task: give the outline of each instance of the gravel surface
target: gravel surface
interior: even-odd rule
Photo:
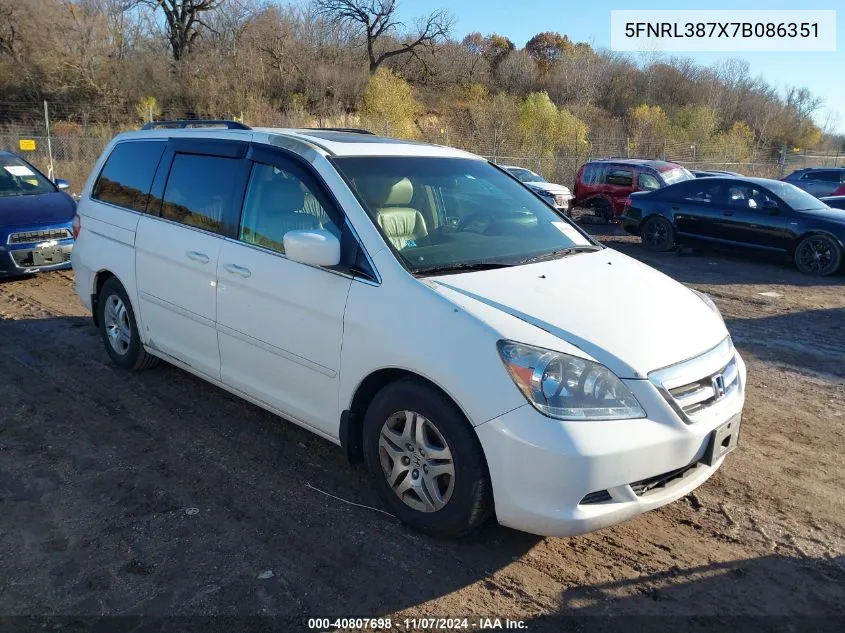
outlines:
[[[778,628],[785,620],[733,616],[788,616],[816,631],[845,621],[845,275],[819,279],[802,276],[788,265],[723,254],[648,254],[615,227],[589,226],[603,241],[714,297],[748,365],[747,401],[740,446],[715,476],[687,498],[616,527],[577,538],[539,538],[489,524],[463,541],[443,542],[415,534],[386,514],[344,503],[322,492],[366,506],[381,507],[363,467],[349,465],[338,447],[167,364],[133,375],[112,367],[89,317],[74,294],[70,270],[0,283],[0,614],[39,616],[159,615],[268,616],[275,630],[303,629],[308,617],[392,617],[395,630],[405,630],[404,619],[439,616],[495,616],[522,619],[530,630],[560,630],[563,615],[698,616],[687,620],[673,618],[601,620],[601,630],[621,630],[634,622],[647,623],[641,630],[681,631],[729,623],[733,631]],[[618,326],[636,330],[620,305]]]

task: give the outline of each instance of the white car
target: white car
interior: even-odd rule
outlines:
[[[520,167],[514,166],[501,165],[500,167],[507,171],[521,182],[534,191],[551,205],[556,208],[562,211],[568,216],[571,212],[571,200],[574,197],[568,187],[558,184],[548,182],[540,175],[528,169]]]
[[[364,460],[387,507],[409,526],[440,536],[464,535],[494,513],[500,524],[542,535],[575,535],[614,524],[684,496],[711,476],[738,442],[746,371],[714,303],[657,271],[598,243],[495,166],[465,151],[342,131],[251,129],[232,123],[221,129],[148,129],[119,135],[109,144],[84,188],[74,226],[76,241],[72,257],[77,293],[92,312],[109,356],[121,369],[138,370],[163,359],[342,446],[352,461]]]

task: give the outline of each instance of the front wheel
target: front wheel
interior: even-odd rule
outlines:
[[[662,252],[670,250],[675,244],[675,239],[674,230],[670,222],[664,218],[657,215],[646,220],[642,227],[640,234],[642,243],[649,251]]]
[[[839,246],[833,238],[825,235],[812,235],[805,238],[800,242],[795,250],[794,259],[797,268],[801,273],[825,276],[834,273],[840,266],[842,254]]]
[[[595,217],[603,220],[605,224],[610,224],[613,219],[613,208],[610,202],[603,198],[599,198],[592,203],[592,207],[594,212]]]
[[[474,431],[461,412],[446,396],[420,380],[409,378],[389,384],[376,395],[366,413],[363,424],[365,460],[381,499],[402,522],[413,528],[435,536],[452,538],[464,535],[477,527],[489,516],[491,509],[491,487],[481,449]]]

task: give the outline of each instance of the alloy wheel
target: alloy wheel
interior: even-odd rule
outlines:
[[[452,453],[444,437],[433,422],[416,412],[405,410],[393,414],[383,424],[379,438],[379,458],[384,475],[395,494],[409,507],[415,510],[428,513],[435,512],[444,508],[451,498],[454,489],[455,469]]]
[[[666,226],[663,222],[653,221],[648,223],[648,225],[642,235],[642,238],[650,248],[662,248],[666,242],[668,235],[668,231]]]
[[[128,351],[131,341],[131,328],[129,320],[128,312],[124,303],[119,296],[112,294],[107,298],[104,313],[104,323],[109,342],[113,350],[118,354],[122,356]]]
[[[814,274],[823,274],[830,272],[830,268],[834,263],[835,259],[835,255],[832,244],[827,240],[823,238],[812,238],[804,241],[801,245],[798,255],[799,260],[807,270]]]

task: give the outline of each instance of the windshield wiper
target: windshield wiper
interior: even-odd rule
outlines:
[[[458,273],[472,271],[488,270],[509,267],[517,265],[513,263],[495,262],[485,262],[472,262],[433,266],[432,267],[417,269],[413,274],[422,275],[437,274]]]
[[[524,264],[531,263],[564,257],[573,254],[583,252],[595,252],[603,249],[594,245],[578,245],[553,251],[540,255],[524,259],[519,261],[519,264]]]

